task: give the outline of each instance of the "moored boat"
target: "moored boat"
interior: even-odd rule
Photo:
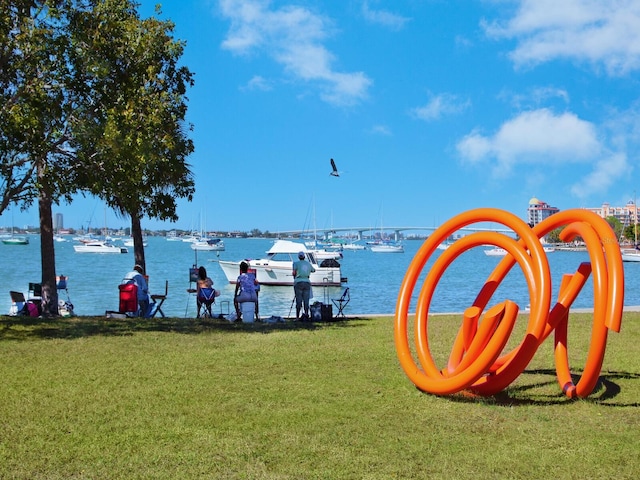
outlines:
[[[117,246],[110,242],[106,241],[92,241],[94,242],[83,243],[78,245],[74,245],[75,252],[80,253],[128,253],[128,249],[124,247]]]
[[[404,248],[401,244],[382,242],[380,243],[370,244],[370,251],[377,253],[404,253]]]
[[[622,261],[631,262],[640,262],[640,250],[637,248],[621,248],[621,253]]]
[[[341,268],[336,260],[326,260],[318,264],[315,255],[303,244],[287,240],[277,240],[267,252],[267,256],[262,259],[245,259],[250,268],[255,270],[257,280],[261,285],[284,286],[293,286],[293,263],[297,258],[298,252],[304,252],[307,260],[311,263],[315,270],[310,277],[311,285],[316,286],[338,286],[347,281],[341,275]],[[239,266],[241,261],[230,261],[216,260],[222,269],[229,283],[235,283],[239,274]]]
[[[214,239],[210,239],[191,242],[191,249],[199,251],[224,251],[225,249],[224,241],[218,237]]]
[[[8,245],[28,245],[29,241],[28,237],[24,236],[18,236],[10,235],[12,236],[3,237],[2,239],[2,243]]]

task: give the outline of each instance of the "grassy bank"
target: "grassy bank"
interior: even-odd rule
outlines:
[[[393,346],[392,317],[351,320],[329,324],[239,325],[187,319],[153,319],[145,322],[83,318],[48,321],[6,317],[0,318],[0,478],[33,479],[169,479],[184,478],[257,479],[384,479],[393,478],[502,479],[637,478],[640,465],[640,314],[625,313],[621,334],[610,335],[600,386],[588,400],[571,401],[563,396],[555,380],[551,341],[547,340],[522,376],[501,395],[481,400],[462,396],[443,398],[419,392],[400,369]],[[590,315],[578,314],[570,318],[572,366],[580,372],[590,334]],[[445,338],[459,323],[458,316],[437,316],[429,324],[435,338]]]

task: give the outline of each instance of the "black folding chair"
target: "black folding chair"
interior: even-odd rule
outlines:
[[[347,305],[349,303],[350,299],[349,287],[347,287],[339,299],[332,299],[332,301],[338,310],[335,316],[336,318],[340,317],[345,318],[344,309]]]
[[[152,294],[151,297],[153,303],[155,304],[150,314],[150,318],[153,318],[159,312],[162,318],[166,317],[161,308],[168,295],[168,279],[165,282],[165,290],[164,294]]]

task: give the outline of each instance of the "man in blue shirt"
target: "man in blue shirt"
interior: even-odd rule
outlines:
[[[311,263],[305,259],[305,253],[302,251],[298,253],[298,260],[293,263],[294,290],[296,302],[296,320],[300,319],[300,312],[303,307],[304,311],[302,320],[309,320],[309,303],[311,288],[310,274],[316,271],[315,270]]]

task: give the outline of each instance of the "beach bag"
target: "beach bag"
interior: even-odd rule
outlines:
[[[322,321],[322,303],[318,302],[314,302],[310,307],[310,313],[311,321],[318,322]]]
[[[36,317],[40,316],[40,312],[38,306],[34,303],[29,301],[26,305],[27,311],[29,316],[32,317]]]
[[[322,321],[327,322],[329,322],[333,320],[332,309],[332,305],[330,304],[321,304],[321,317]]]

